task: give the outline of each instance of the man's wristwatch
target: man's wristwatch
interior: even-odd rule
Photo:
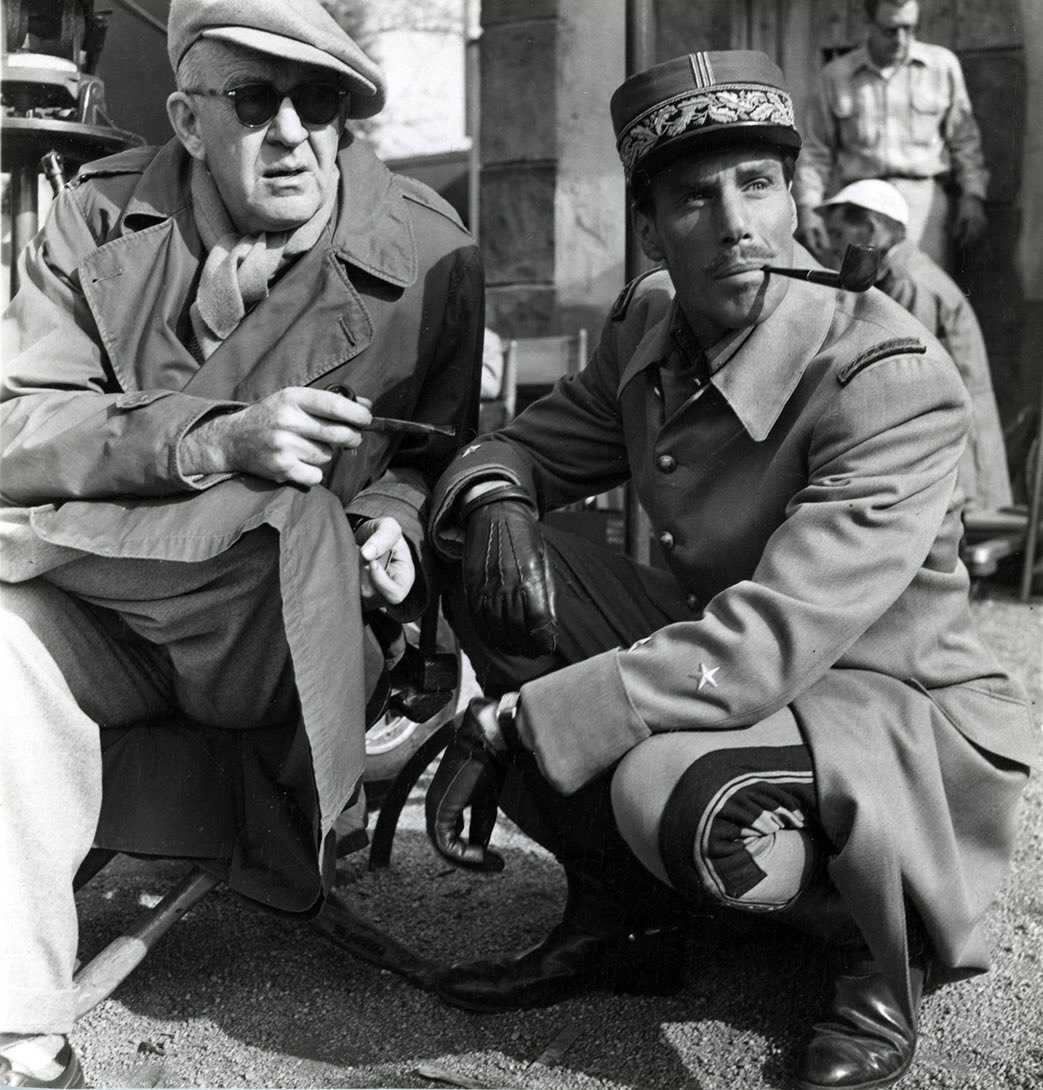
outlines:
[[[504,694],[499,700],[496,711],[496,717],[500,732],[506,745],[507,754],[516,753],[521,747],[516,721],[520,694],[517,690]]]

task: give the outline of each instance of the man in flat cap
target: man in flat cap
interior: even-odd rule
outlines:
[[[464,573],[451,616],[486,693],[461,718],[427,795],[428,834],[449,861],[489,870],[503,864],[487,847],[497,805],[560,859],[569,884],[564,919],[539,945],[507,960],[456,965],[439,976],[436,989],[446,1002],[481,1012],[550,1003],[606,977],[634,976],[635,955],[676,957],[676,925],[701,904],[761,915],[836,941],[835,992],[802,1057],[802,1087],[883,1087],[911,1064],[925,972],[975,973],[988,965],[983,916],[1008,867],[1015,807],[1035,751],[1024,697],[980,642],[968,612],[968,577],[959,559],[960,501],[954,487],[968,420],[966,393],[950,357],[914,319],[880,292],[840,292],[773,271],[806,272],[816,263],[792,238],[797,214],[789,189],[800,141],[780,71],[762,53],[691,53],[630,77],[612,96],[612,114],[643,250],[663,267],[628,285],[614,306],[590,362],[501,431],[465,447],[444,475],[432,500],[433,542]],[[630,480],[649,518],[665,564],[650,568],[538,523],[540,513]]]
[[[365,715],[373,705],[386,658],[377,631],[421,613],[428,594],[422,517],[430,488],[457,442],[419,422],[466,431],[476,415],[483,321],[482,278],[473,242],[449,206],[420,183],[394,176],[351,135],[347,122],[378,113],[385,99],[382,74],[316,0],[173,0],[167,37],[178,86],[167,102],[175,138],[161,148],[136,149],[86,166],[57,199],[47,223],[20,258],[20,289],[5,318],[3,514],[6,732],[0,829],[0,1085],[75,1085],[82,1075],[65,1039],[73,1020],[72,976],[77,934],[71,880],[90,845],[211,860],[238,892],[284,912],[318,911],[335,867],[333,824],[356,793],[363,769]],[[405,434],[374,422],[370,411],[414,426]]]
[[[960,461],[958,480],[965,497],[966,512],[996,510],[1013,503],[1002,429],[994,393],[985,343],[971,303],[953,279],[907,236],[909,205],[898,189],[882,179],[864,179],[846,186],[817,209],[827,226],[835,257],[839,261],[848,245],[873,246],[882,256],[875,285],[915,316],[938,339],[955,362],[969,395],[971,418],[966,445]]]

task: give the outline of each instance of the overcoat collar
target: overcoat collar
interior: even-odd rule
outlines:
[[[340,200],[336,219],[317,244],[287,270],[263,305],[253,309],[207,361],[200,366],[174,331],[193,294],[203,254],[188,195],[188,155],[175,139],[160,149],[144,170],[123,210],[115,237],[88,256],[81,265],[81,283],[115,372],[124,390],[158,387],[182,389],[199,396],[255,400],[285,385],[305,385],[363,352],[373,339],[372,320],[346,266],[351,265],[401,290],[415,283],[418,273],[417,247],[410,212],[391,172],[362,145],[353,145],[340,152]]]
[[[394,174],[357,140],[337,154],[340,177],[339,213],[331,248],[340,259],[398,287],[407,287],[415,282],[418,268],[417,254],[411,219],[394,185]],[[187,154],[175,138],[162,147],[146,168],[122,215],[123,231],[136,231],[176,215],[188,206]]]
[[[752,439],[759,442],[767,437],[813,357],[818,354],[831,326],[835,304],[831,289],[792,280],[783,299],[772,315],[746,335],[730,335],[709,350],[708,357],[712,373],[711,382],[726,400]],[[671,328],[678,308],[676,297],[668,312],[643,336],[621,376],[618,391],[646,367],[663,362],[672,350]],[[794,267],[819,268],[809,253],[798,245],[794,247]]]

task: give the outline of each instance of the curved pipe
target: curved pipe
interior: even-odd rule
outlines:
[[[778,267],[767,265],[762,266],[763,271],[803,280],[808,282],[855,292],[865,291],[875,283],[879,273],[881,254],[876,247],[858,245],[848,245],[838,271]]]

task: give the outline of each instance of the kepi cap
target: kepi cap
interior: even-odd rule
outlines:
[[[792,99],[780,68],[764,53],[748,50],[694,52],[662,63],[630,77],[612,94],[611,113],[619,152],[628,180],[638,171],[652,174],[683,153],[724,144],[744,142],[765,143],[796,154],[802,143],[795,126]]]
[[[380,70],[317,0],[171,0],[168,22],[168,56],[175,72],[188,49],[201,37],[223,40],[259,53],[326,68],[338,74],[351,90],[348,117],[357,118],[371,117],[382,109],[385,101],[385,82]]]
[[[835,205],[850,204],[881,214],[907,227],[909,218],[909,208],[906,200],[900,191],[890,183],[881,179],[863,179],[850,184],[819,206],[819,210]]]

